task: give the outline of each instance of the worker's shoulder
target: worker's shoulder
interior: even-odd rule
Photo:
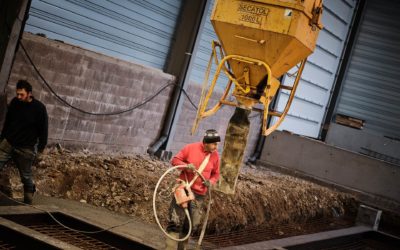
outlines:
[[[46,109],[45,103],[44,105],[41,101],[40,101],[35,98],[34,97],[32,101],[34,105],[42,109]]]
[[[15,105],[17,103],[18,99],[17,97],[13,97],[10,102],[9,105],[12,106],[10,105]]]

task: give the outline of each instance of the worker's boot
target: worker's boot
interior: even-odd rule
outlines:
[[[33,203],[33,197],[36,190],[35,186],[32,187],[34,188],[24,188],[24,203],[30,205]]]
[[[178,241],[176,241],[167,237],[166,239],[165,246],[165,250],[174,250],[178,249]],[[179,233],[175,232],[169,232],[168,234],[174,238],[178,239],[179,237]]]
[[[33,199],[34,193],[32,192],[24,192],[24,203],[27,204],[31,205],[33,203]]]

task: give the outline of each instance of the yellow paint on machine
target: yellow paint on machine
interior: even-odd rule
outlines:
[[[224,105],[228,105],[243,109],[250,110],[258,103],[263,104],[262,134],[267,135],[274,131],[281,123],[285,117],[290,107],[308,56],[314,51],[319,32],[322,28],[321,20],[322,10],[322,0],[216,0],[211,16],[211,22],[220,41],[212,43],[213,50],[205,76],[198,112],[191,132],[194,133],[201,119],[213,115]],[[229,80],[226,86],[225,91],[217,104],[213,107],[207,110],[207,106],[219,76],[222,73],[226,74]],[[285,90],[290,92],[287,104],[282,112],[268,109],[279,90]],[[294,74],[295,80],[293,86],[283,86],[277,79],[297,65],[297,70]],[[218,66],[210,84],[208,84],[211,66],[213,62]],[[238,170],[242,162],[242,156],[234,162],[230,161],[230,168],[234,167]],[[267,128],[267,121],[270,116],[279,117],[276,123]],[[233,86],[232,94],[236,101],[227,100]],[[231,194],[234,189],[235,183],[228,183]],[[223,151],[223,157],[231,154]],[[233,141],[225,143],[237,143]],[[238,155],[243,156],[243,152]]]

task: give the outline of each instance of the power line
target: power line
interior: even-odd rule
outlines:
[[[191,105],[197,110],[197,107],[191,99],[186,90],[179,85],[173,82],[169,82],[165,85],[157,90],[154,94],[148,97],[141,102],[138,103],[127,109],[112,112],[96,113],[84,110],[71,104],[64,99],[56,93],[40,72],[22,43],[20,40],[20,45],[26,56],[28,60],[44,84],[50,91],[60,102],[69,107],[82,113],[90,115],[101,116],[108,116],[117,115],[125,113],[130,112],[146,104],[152,100],[156,97],[162,92],[166,89],[171,86],[176,86],[180,88],[180,89],[187,98]]]

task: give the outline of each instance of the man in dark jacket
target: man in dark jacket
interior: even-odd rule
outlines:
[[[24,186],[24,202],[32,205],[33,195],[35,191],[35,186],[32,179],[32,171],[31,167],[37,152],[42,153],[47,143],[48,131],[48,119],[46,106],[32,96],[32,87],[30,83],[24,80],[19,80],[16,86],[16,96],[11,101],[8,107],[7,113],[0,140],[0,171],[8,160],[13,159],[19,170],[21,180]]]

